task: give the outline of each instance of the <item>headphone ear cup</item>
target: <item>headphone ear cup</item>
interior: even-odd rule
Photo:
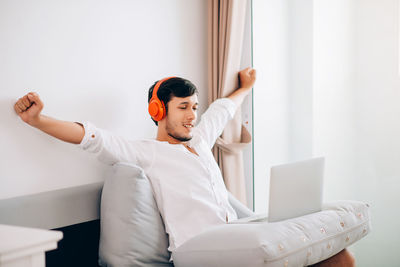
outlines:
[[[155,85],[153,90],[152,97],[149,102],[148,109],[149,114],[150,114],[154,121],[159,121],[163,119],[166,115],[166,109],[163,101],[162,101],[157,97],[157,93],[160,86],[163,82],[169,79],[174,78],[175,78],[173,75],[172,77],[168,77],[158,81]]]
[[[151,116],[155,121],[159,121],[163,119],[165,116],[165,107],[164,103],[157,98],[155,99],[151,99],[151,100],[148,106],[148,111]]]

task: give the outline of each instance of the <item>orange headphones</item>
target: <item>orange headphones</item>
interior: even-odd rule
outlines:
[[[158,81],[153,90],[152,97],[150,100],[148,107],[148,111],[151,116],[155,121],[159,121],[163,119],[166,115],[166,111],[164,103],[158,98],[157,93],[160,86],[163,82],[171,78],[174,78],[174,76],[170,77],[168,77]]]

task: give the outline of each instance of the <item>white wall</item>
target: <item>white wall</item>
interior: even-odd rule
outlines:
[[[355,13],[354,1],[344,0],[323,0],[314,2],[313,9],[313,130],[313,156],[325,156],[324,201],[354,198],[353,188],[355,157],[355,122],[354,115],[356,98],[354,98],[356,73],[355,64],[356,41],[355,36],[356,31],[355,24]]]
[[[43,113],[61,119],[75,121],[91,121],[98,126],[129,138],[155,137],[156,128],[147,114],[147,89],[157,80],[165,76],[175,75],[187,78],[196,84],[200,92],[201,113],[206,108],[207,76],[206,1],[199,0],[193,1],[178,0],[126,1],[87,0],[77,1],[45,0],[27,1],[1,0],[0,5],[0,118],[0,198],[29,194],[102,180],[103,165],[97,162],[92,155],[80,151],[77,147],[54,139],[23,123],[12,110],[15,100],[31,90],[38,92],[45,103]]]
[[[375,1],[371,0],[356,0],[357,46],[356,54],[357,84],[355,94],[357,101],[355,114],[357,131],[356,154],[357,152],[356,171],[353,190],[356,197],[370,203],[372,215],[372,232],[365,241],[354,246],[355,254],[361,256],[359,266],[400,266],[399,247],[400,232],[398,230],[400,219],[398,204],[400,200],[399,190],[400,186],[400,167],[399,163],[400,155],[400,104],[399,51],[400,47],[399,38],[400,8],[398,0]]]
[[[269,175],[270,166],[289,161],[289,97],[288,92],[290,82],[288,78],[290,74],[289,58],[289,11],[290,13],[289,1],[275,0],[268,1],[260,0],[253,0],[253,58],[254,66],[257,70],[257,81],[254,88],[254,173],[255,211],[260,213],[267,212],[268,209]]]
[[[355,199],[367,202],[371,207],[373,230],[371,234],[351,248],[355,255],[359,266],[400,266],[400,261],[397,254],[399,234],[396,227],[400,224],[400,216],[395,211],[400,200],[398,194],[400,171],[398,161],[400,153],[400,126],[399,122],[400,108],[398,104],[400,79],[399,78],[399,3],[395,0],[381,1],[365,0],[345,1],[314,1],[314,15],[315,82],[314,87],[315,153],[324,153],[327,158],[325,185],[326,200],[341,199]]]
[[[398,247],[400,218],[397,205],[400,201],[398,190],[400,186],[400,168],[398,162],[400,154],[400,125],[399,88],[400,84],[399,73],[399,4],[397,0],[376,1],[372,0],[327,1],[314,1],[315,17],[315,33],[314,44],[316,51],[315,59],[320,63],[315,63],[314,105],[315,104],[315,152],[324,153],[327,157],[325,184],[326,199],[331,200],[340,198],[361,200],[370,204],[371,208],[373,230],[366,238],[350,247],[357,259],[357,266],[399,266]]]
[[[313,1],[291,0],[289,6],[290,13],[289,18],[289,49],[288,54],[290,58],[290,72],[287,78],[289,82],[289,125],[290,150],[289,155],[290,161],[302,160],[312,157],[313,153],[313,85],[314,71],[313,64]]]
[[[279,6],[274,0],[263,2],[269,9],[259,13],[259,17],[264,15],[264,25],[258,25],[255,17],[254,34],[263,34],[263,46],[258,46],[256,37],[254,46],[255,56],[259,51],[258,68],[269,68],[273,64],[279,73],[267,80],[259,79],[255,89],[255,95],[262,85],[266,91],[255,99],[260,103],[265,103],[271,99],[271,89],[277,94],[282,93],[282,86],[272,83],[276,77],[283,77],[290,81],[288,94],[290,109],[289,117],[290,145],[288,160],[321,155],[326,157],[324,195],[325,201],[344,199],[351,199],[364,201],[370,204],[372,216],[372,233],[349,248],[356,254],[357,266],[400,266],[398,254],[400,234],[397,229],[400,222],[398,211],[400,180],[400,168],[398,163],[400,156],[400,125],[399,121],[400,111],[399,101],[400,97],[400,53],[400,27],[399,0],[378,1],[374,0],[295,0],[281,1]],[[282,128],[269,128],[276,133],[267,133],[261,115],[255,110],[255,142],[258,142],[259,129],[269,140],[261,142],[255,150],[255,164],[271,156],[270,149],[275,149],[286,139],[277,134]],[[277,61],[287,62],[284,49],[275,50],[275,55],[280,60],[275,60],[269,45],[281,42],[280,48],[292,47],[286,51],[291,63],[283,69]],[[276,13],[289,24],[289,31],[285,23],[276,18],[274,25],[279,34],[269,30]],[[256,189],[256,210],[259,202],[265,202],[269,195],[257,195],[264,191]],[[256,166],[255,185],[264,181],[264,174],[258,175]],[[287,151],[283,143],[279,154],[274,155],[278,160]],[[282,10],[283,5],[288,5],[291,12],[289,18]],[[288,102],[282,99],[276,102],[284,109]],[[277,144],[272,144],[275,140],[270,138],[277,138]]]

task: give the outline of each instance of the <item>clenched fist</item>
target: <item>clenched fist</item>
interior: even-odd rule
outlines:
[[[256,70],[252,68],[249,67],[239,72],[239,75],[240,87],[244,88],[248,88],[248,89],[252,88],[256,80]]]
[[[37,93],[31,92],[22,97],[15,103],[14,108],[16,112],[23,121],[31,125],[34,125],[39,119],[39,117],[40,113],[44,106]]]

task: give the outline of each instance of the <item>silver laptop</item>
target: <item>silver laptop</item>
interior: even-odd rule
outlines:
[[[262,222],[263,221],[274,222],[301,216],[316,212],[321,211],[323,198],[323,184],[324,162],[324,158],[321,157],[272,167],[271,170],[270,182],[269,205],[269,210],[268,217],[264,214],[255,215],[250,217],[237,220],[230,223]]]
[[[283,165],[275,166],[271,168],[269,203],[268,221],[271,222],[279,221],[296,217],[316,212],[321,211],[323,198],[323,184],[324,162],[324,158],[314,158],[311,159]]]

